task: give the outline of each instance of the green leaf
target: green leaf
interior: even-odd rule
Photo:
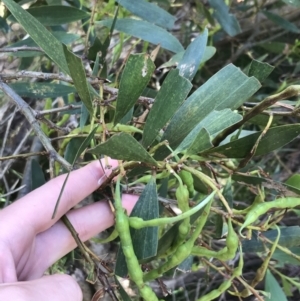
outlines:
[[[300,6],[300,0],[281,0],[284,2],[289,5],[294,6],[299,8]]]
[[[122,19],[118,19],[115,25],[115,30],[117,30],[136,37],[149,42],[156,45],[160,44],[161,47],[176,53],[184,50],[183,47],[177,39],[164,29],[153,24],[149,23],[145,21],[126,18]],[[94,23],[110,28],[112,24],[113,20],[111,19],[100,21]]]
[[[300,33],[300,31],[298,27],[294,24],[290,22],[278,15],[265,10],[263,11],[262,11],[267,18],[279,26],[288,31],[296,33]]]
[[[10,29],[10,28],[7,23],[5,19],[0,16],[0,31],[2,31],[4,33],[8,33]]]
[[[81,37],[80,36],[76,34],[72,34],[61,31],[56,31],[52,32],[53,36],[59,41],[64,44],[70,44],[79,39]],[[34,42],[32,38],[28,38],[24,40],[21,40],[8,46],[8,48],[17,47],[27,46],[28,47],[38,47],[38,45]],[[43,52],[33,51],[20,51],[18,52],[11,52],[11,55],[18,57],[27,57],[43,55],[44,54]]]
[[[298,189],[300,189],[300,174],[293,174],[292,176],[288,178],[289,179],[285,181],[285,184],[289,184],[287,185],[292,186]]]
[[[137,257],[140,260],[151,257],[156,255],[157,251],[158,241],[158,227],[146,227],[139,230],[131,229],[131,234],[134,250]],[[145,220],[149,220],[154,219],[159,217],[159,212],[158,199],[156,189],[156,182],[153,176],[145,187],[136,204],[130,216],[134,216],[142,218]]]
[[[193,41],[187,48],[184,54],[177,67],[178,70],[179,68],[179,74],[184,77],[191,81],[192,81],[198,69],[203,57],[206,47],[208,35],[208,31],[206,27],[205,29],[202,34],[201,34],[195,39]]]
[[[272,42],[268,42],[259,44],[258,46],[259,46],[272,53],[278,54],[282,54],[283,53],[285,48],[286,48],[286,43],[279,42],[273,41]]]
[[[25,30],[30,36],[57,65],[66,73],[69,74],[69,70],[65,58],[62,45],[43,25],[16,3],[12,0],[3,0],[3,2],[18,21],[22,25]]]
[[[273,260],[274,258],[277,262],[277,265],[282,268],[287,264],[291,265],[298,266],[300,265],[300,260],[299,260],[291,255],[292,254],[287,254],[284,252],[278,249],[276,249],[272,257]],[[293,254],[294,254],[298,256],[300,255],[300,247],[292,247],[288,249]]]
[[[208,132],[205,128],[202,128],[197,135],[194,136],[194,140],[192,141],[187,149],[186,154],[189,155],[193,155],[198,153],[202,151],[210,148],[214,146],[213,145],[211,142],[210,136]],[[180,145],[178,148],[180,149]],[[183,140],[182,144],[184,142]]]
[[[63,48],[65,56],[72,79],[73,79],[74,85],[82,101],[86,107],[90,114],[90,116],[93,116],[93,107],[92,100],[89,89],[87,81],[84,67],[82,63],[82,60],[70,51],[68,50],[67,46],[63,45]]]
[[[54,5],[52,6],[42,6],[30,8],[26,10],[29,13],[36,19],[45,26],[52,26],[65,24],[80,20],[86,18],[90,17],[90,14],[82,10],[78,9],[74,7],[62,5]],[[9,21],[15,22],[16,18],[12,17],[8,17]]]
[[[130,110],[132,108],[147,85],[155,69],[155,66],[149,55],[145,54],[137,54],[135,55],[130,55],[123,72],[121,78],[119,91],[117,100],[115,116],[114,120],[114,124],[117,124]]]
[[[268,297],[265,298],[266,301],[288,301],[282,289],[277,281],[270,271],[271,270],[267,270],[266,274],[265,283],[265,291],[270,293],[270,298]]]
[[[73,86],[69,86],[60,84],[49,83],[29,82],[18,82],[10,84],[9,85],[15,92],[21,96],[25,97],[40,98],[52,97],[54,98],[60,96],[64,96],[75,92],[75,90]]]
[[[148,116],[145,124],[142,144],[146,147],[150,146],[160,131],[174,114],[179,107],[185,99],[190,91],[192,87],[190,81],[179,75],[179,69],[175,69],[170,71],[163,83],[163,84],[156,97],[153,105]]]
[[[241,33],[241,29],[236,17],[228,12],[229,8],[228,7],[223,0],[208,0],[209,3],[212,8],[214,8],[214,16],[218,21],[226,33],[231,36],[234,36],[240,33]]]
[[[143,0],[118,0],[116,1],[132,13],[137,16],[144,20],[157,25],[168,29],[173,29],[176,18],[168,13],[168,12],[164,10],[157,5],[152,3],[147,2]]]
[[[253,76],[257,78],[261,83],[267,78],[274,69],[275,68],[267,63],[261,62],[256,60],[252,60],[252,61],[250,64],[248,74],[249,77]]]
[[[34,159],[32,159],[31,162],[31,191],[36,190],[34,189],[38,188],[46,183],[44,173],[38,162]]]
[[[275,150],[285,145],[295,139],[299,135],[300,131],[300,124],[290,124],[288,125],[279,126],[269,129],[267,132],[262,138],[256,150],[255,155],[257,156],[266,154]],[[238,139],[220,146],[208,151],[210,153],[220,153],[230,158],[242,158],[248,155],[255,143],[258,138],[261,134],[261,132],[257,132],[257,133],[249,135],[240,139]]]
[[[196,125],[214,110],[221,110],[227,108],[229,108],[233,110],[237,108],[251,96],[260,88],[260,83],[253,77],[249,78],[238,68],[231,64],[225,67],[208,80],[208,81],[195,91],[182,105],[171,120],[161,140],[168,140],[171,147],[175,149]]]
[[[281,235],[279,241],[279,245],[285,247],[289,249],[293,247],[300,246],[300,227],[298,226],[292,226],[288,227],[280,228],[281,232]],[[242,240],[242,246],[244,251],[248,253],[252,253],[263,252],[266,250],[266,243],[270,248],[271,244],[267,244],[263,239],[259,240],[257,236],[253,233],[251,240]],[[278,232],[275,228],[275,230],[269,230],[263,233],[263,236],[272,241],[276,241],[275,240],[278,234]]]
[[[158,69],[162,69],[170,67],[177,66],[178,64],[182,59],[184,55],[185,51],[182,51],[177,53],[167,62],[158,67]],[[216,48],[212,46],[206,46],[202,59],[200,63],[203,63],[207,61],[211,58],[213,57],[213,56],[216,52]]]
[[[211,142],[207,140],[207,135],[203,131],[204,136],[202,138],[200,135],[201,130],[205,128],[205,130],[209,136],[215,136],[219,132],[225,129],[238,122],[242,119],[242,116],[238,114],[233,112],[229,109],[225,109],[220,111],[213,111],[208,114],[205,118],[196,125],[192,131],[188,134],[177,148],[175,153],[181,152],[189,148],[189,154],[196,154],[193,152],[197,152],[203,151],[212,146]]]
[[[67,146],[65,151],[64,158],[71,164],[74,162],[77,154],[77,150],[79,149],[82,144],[84,140],[84,138],[80,137],[76,138],[71,139]]]
[[[109,156],[114,159],[131,161],[130,160],[145,162],[153,165],[157,165],[157,163],[145,149],[130,135],[122,132],[122,133],[114,135],[109,139],[105,142],[97,146],[88,152],[98,155],[103,154]]]
[[[295,194],[300,195],[300,189],[291,185],[270,179],[268,178],[251,176],[243,174],[234,174],[232,177],[233,180],[246,183],[247,184],[258,185],[262,185],[267,188],[275,190],[286,195],[290,195],[289,191]]]

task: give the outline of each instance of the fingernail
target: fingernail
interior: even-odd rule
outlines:
[[[105,173],[98,181],[98,185],[101,186],[104,182],[106,180],[107,176]]]

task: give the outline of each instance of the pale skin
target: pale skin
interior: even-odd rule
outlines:
[[[97,202],[79,209],[69,210],[98,188],[105,176],[99,162],[95,161],[82,168],[71,173],[64,191],[55,219],[51,218],[56,201],[64,181],[65,175],[57,177],[6,208],[0,211],[0,300],[29,301],[82,301],[82,293],[79,286],[71,276],[59,274],[48,276],[43,276],[46,269],[66,254],[75,248],[76,244],[68,229],[59,219],[66,214],[76,230],[81,240],[85,241],[114,224],[114,216],[107,202]],[[122,203],[124,208],[130,213],[139,197],[123,194]],[[108,161],[113,168],[117,166],[117,161],[112,160]],[[105,169],[105,173],[109,174],[112,169]]]

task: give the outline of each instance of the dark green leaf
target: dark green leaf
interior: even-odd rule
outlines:
[[[5,19],[0,16],[0,31],[2,31],[4,33],[8,33],[10,28],[9,27]]]
[[[239,24],[235,16],[229,13],[229,9],[228,7],[223,0],[208,0],[209,3],[212,8],[214,8],[214,16],[218,21],[226,33],[231,36],[234,36],[242,32]]]
[[[184,50],[183,47],[177,39],[164,29],[152,24],[145,21],[125,18],[117,20],[115,27],[114,29],[136,37],[149,42],[156,45],[160,44],[161,47],[176,53]],[[110,19],[101,21],[95,23],[105,26],[109,28],[111,27],[113,20]]]
[[[84,138],[78,137],[80,138],[75,138],[71,139],[66,148],[64,158],[71,164],[74,162],[77,154],[78,149],[79,149],[82,144],[84,140]]]
[[[259,44],[259,46],[272,53],[278,54],[282,54],[283,53],[286,46],[286,43],[273,41],[272,42],[268,42]]]
[[[174,25],[176,18],[168,13],[168,12],[164,10],[157,5],[152,3],[147,2],[143,0],[118,0],[116,1],[132,13],[144,20],[162,27],[164,27],[168,29],[172,29]]]
[[[292,186],[300,190],[300,174],[294,174],[290,177],[289,177],[287,181],[285,181],[285,185],[286,184],[290,186]]]
[[[195,126],[211,112],[214,110],[218,111],[227,108],[229,108],[233,110],[237,108],[251,96],[260,88],[260,83],[253,77],[249,78],[238,68],[231,64],[230,64],[218,72],[192,94],[182,105],[171,120],[161,140],[168,140],[171,147],[175,149]]]
[[[156,255],[157,251],[158,239],[158,227],[146,227],[139,230],[131,229],[131,234],[134,250],[137,257],[140,260],[151,257]],[[156,182],[154,177],[152,177],[140,196],[138,201],[135,206],[130,216],[134,216],[142,218],[145,220],[149,220],[154,219],[159,217],[159,212],[158,199],[156,189]]]
[[[289,191],[290,192],[300,195],[300,189],[291,185],[277,181],[269,179],[269,178],[258,177],[242,174],[234,174],[232,177],[233,180],[246,183],[247,184],[258,185],[262,185],[267,188],[269,189],[273,189],[277,191],[286,195],[290,195]]]
[[[157,163],[147,151],[143,148],[139,142],[138,142],[130,135],[122,132],[122,133],[114,135],[109,139],[105,142],[97,146],[88,152],[99,155],[102,154],[109,156],[114,159],[125,160],[131,160],[144,162],[152,164],[157,166]]]
[[[38,188],[46,183],[45,176],[44,178],[44,173],[38,162],[34,159],[32,160],[31,161],[31,191],[36,190],[34,189]]]
[[[179,68],[179,74],[189,80],[192,81],[196,73],[203,58],[203,57],[206,47],[208,35],[208,31],[206,27],[204,31],[204,32],[197,37],[187,48],[184,54],[177,67],[178,70]]]
[[[69,71],[65,57],[62,45],[43,25],[16,3],[12,0],[3,0],[3,2],[18,21],[22,25],[25,30],[30,36],[56,64],[66,73],[69,74]]]
[[[91,15],[86,12],[77,8],[69,6],[55,5],[50,6],[42,6],[30,8],[26,10],[29,13],[41,23],[45,26],[52,26],[65,24],[80,20],[88,17]],[[17,20],[12,16],[8,18],[10,21],[14,22]]]
[[[18,82],[16,83],[9,84],[9,85],[13,90],[21,96],[25,97],[40,98],[51,97],[55,98],[55,97],[67,95],[76,91],[73,86],[69,86],[60,84],[49,83],[29,82]]]
[[[53,36],[62,43],[66,44],[70,44],[79,39],[81,37],[78,35],[59,31],[56,31],[52,32]],[[21,40],[8,46],[8,48],[17,47],[27,46],[28,47],[38,47],[38,46],[30,37],[24,40]],[[43,52],[33,51],[20,51],[18,52],[12,52],[11,54],[17,57],[28,57],[41,55],[45,54]]]
[[[73,79],[74,85],[82,101],[86,107],[90,114],[90,116],[93,116],[93,107],[92,100],[86,78],[85,70],[81,59],[75,55],[70,51],[69,51],[65,45],[63,45],[63,48],[65,56],[72,79]]]
[[[284,2],[289,5],[294,6],[299,8],[300,6],[300,0],[281,0]]]
[[[80,122],[80,129],[82,129],[85,125],[87,121],[89,116],[89,112],[84,104],[83,103],[81,107]]]
[[[153,105],[147,118],[146,123],[144,129],[143,140],[142,144],[146,147],[150,146],[160,131],[174,114],[179,107],[185,99],[192,88],[192,84],[188,80],[183,77],[179,75],[179,70],[175,69],[170,71],[156,97]]]
[[[300,31],[298,27],[294,24],[290,22],[278,15],[268,11],[263,11],[264,15],[270,20],[279,26],[288,31],[296,33],[300,33]]]
[[[252,61],[250,64],[248,74],[249,77],[253,76],[257,78],[260,82],[263,82],[270,74],[273,70],[275,68],[267,63],[261,62],[256,60],[252,60]]]
[[[286,264],[294,265],[295,266],[299,266],[300,264],[300,260],[299,260],[291,255],[292,254],[287,254],[284,252],[278,249],[276,249],[272,257],[273,260],[274,258],[277,262],[278,266],[283,268]],[[300,256],[300,247],[292,247],[287,249],[294,254],[298,256]]]
[[[270,297],[266,297],[265,300],[268,301],[288,301],[286,296],[279,284],[275,278],[270,271],[271,270],[267,270],[266,274],[265,283],[265,291],[269,293],[270,295]]]
[[[268,130],[266,134],[262,138],[256,150],[255,155],[263,155],[275,150],[285,145],[295,139],[299,135],[300,131],[300,124],[289,124],[291,125],[286,125],[274,127]],[[261,132],[257,132],[257,133],[249,135],[240,139],[230,142],[218,147],[214,148],[208,152],[220,153],[230,158],[242,158],[248,155],[258,138],[261,134]]]
[[[114,124],[117,124],[128,112],[132,108],[147,85],[155,69],[155,66],[149,55],[145,54],[137,54],[135,55],[130,55],[123,72],[121,78],[119,91],[117,100],[115,116],[114,120]]]
[[[192,268],[193,262],[194,257],[193,256],[189,256],[177,266],[177,269],[184,272],[191,272]]]
[[[187,155],[193,155],[210,148],[214,146],[213,145],[211,142],[210,136],[208,132],[205,128],[202,128],[196,136],[194,136],[194,139],[189,146],[186,152]]]
[[[291,226],[289,227],[281,228],[281,235],[279,241],[279,245],[285,247],[289,249],[293,247],[300,246],[300,227],[298,226]],[[257,234],[254,234],[257,232],[254,232],[252,236],[251,240],[244,240],[242,241],[242,245],[244,252],[251,253],[263,252],[266,250],[265,246],[265,242],[264,242],[258,238]],[[279,232],[275,229],[276,230],[271,230],[264,232],[263,231],[263,236],[274,242],[276,240],[278,233]],[[272,246],[269,244],[267,244],[268,247]]]

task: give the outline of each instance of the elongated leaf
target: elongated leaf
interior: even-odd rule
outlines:
[[[280,229],[281,231],[281,235],[279,241],[279,245],[285,247],[289,249],[296,246],[300,246],[300,227],[298,226],[291,226],[289,227],[285,227]],[[266,243],[261,240],[259,240],[255,234],[254,232],[251,240],[243,240],[242,243],[243,250],[248,253],[254,253],[261,252],[265,251],[265,244]],[[276,241],[275,240],[278,234],[278,232],[275,228],[275,230],[270,230],[263,233],[263,235],[267,238],[272,241]]]
[[[171,120],[162,138],[164,140],[168,140],[171,147],[175,149],[194,127],[211,112],[214,110],[221,110],[227,108],[236,109],[260,88],[260,83],[253,77],[249,78],[238,68],[231,64],[221,70],[212,77],[203,85],[194,92],[182,105]]]
[[[171,67],[179,65],[178,64],[181,60],[182,59],[185,52],[186,51],[182,51],[177,53],[167,62],[158,67],[158,69],[161,69]],[[206,46],[202,59],[200,63],[203,63],[207,61],[211,58],[213,57],[213,56],[216,52],[216,48],[212,46]]]
[[[65,73],[69,74],[69,70],[67,64],[64,54],[62,45],[43,25],[16,3],[12,0],[3,0],[3,2],[29,35],[44,51]]]
[[[31,187],[30,191],[34,190],[39,187],[45,184],[46,182],[45,178],[44,173],[38,162],[34,159],[31,162]]]
[[[74,85],[82,101],[89,112],[91,117],[92,115],[93,117],[93,107],[92,100],[89,89],[83,64],[82,63],[81,59],[68,50],[66,46],[64,45],[63,44],[63,48],[65,56],[72,79],[73,79]]]
[[[149,23],[145,21],[126,18],[122,19],[118,19],[115,25],[115,30],[123,32],[149,42],[156,45],[160,44],[161,47],[176,53],[184,50],[183,47],[177,39],[164,29],[153,24]],[[109,19],[97,22],[95,23],[110,28],[112,24],[113,20]]]
[[[253,76],[257,78],[260,82],[263,82],[270,74],[274,69],[275,68],[267,63],[261,62],[256,60],[252,60],[252,61],[249,68],[248,75],[249,76]]]
[[[294,6],[299,8],[300,6],[300,0],[281,0],[284,2],[289,5]]]
[[[136,55],[130,55],[122,75],[117,101],[115,116],[114,120],[114,124],[117,124],[130,110],[134,105],[145,88],[149,82],[150,79],[155,68],[155,66],[153,62],[147,54],[138,54]]]
[[[198,69],[203,57],[206,47],[208,35],[208,31],[206,27],[204,31],[204,32],[197,37],[187,48],[182,58],[179,63],[177,69],[179,69],[179,74],[184,77],[191,81],[192,81]]]
[[[265,283],[265,291],[270,293],[270,297],[266,297],[265,301],[288,301],[286,296],[279,284],[275,278],[270,271],[271,270],[267,270],[266,274]]]
[[[263,11],[264,15],[270,20],[279,26],[288,31],[296,33],[300,33],[300,29],[294,24],[285,19],[278,15],[268,11]]]
[[[229,8],[228,7],[223,0],[208,0],[209,3],[212,8],[214,8],[214,16],[218,21],[226,33],[231,36],[235,36],[241,32],[241,29],[236,17],[228,12]]]
[[[263,155],[275,150],[285,145],[295,139],[299,135],[300,131],[300,124],[293,124],[289,125],[285,125],[271,128],[267,132],[262,138],[256,150],[255,155]],[[228,143],[213,149],[207,152],[220,153],[228,157],[233,158],[242,158],[246,156],[251,150],[259,136],[260,136],[261,132],[257,132],[259,133],[252,134],[237,140]]]
[[[247,184],[257,185],[261,185],[266,188],[275,190],[281,193],[284,193],[285,196],[289,196],[300,195],[300,190],[299,188],[289,184],[280,182],[278,181],[272,180],[268,178],[251,176],[243,174],[234,174],[232,177],[233,180],[246,183]]]
[[[212,137],[221,131],[240,121],[242,118],[242,116],[233,112],[229,109],[225,109],[220,111],[212,111],[201,121],[195,127],[186,137],[178,147],[175,152],[176,153],[181,152],[189,148],[189,152],[197,150],[197,152],[203,151],[212,144],[208,140],[207,142],[207,137],[204,133],[203,141],[199,135],[202,129],[206,130],[210,137]],[[193,147],[190,149],[191,145]]]
[[[9,27],[5,19],[0,16],[0,31],[2,31],[4,33],[8,33],[10,28]]]
[[[50,6],[42,6],[30,8],[26,10],[29,13],[45,26],[52,26],[65,24],[80,20],[86,18],[90,16],[90,14],[82,10],[78,9],[74,7],[62,5],[54,5]],[[17,18],[10,17],[9,20],[15,22]]]
[[[107,155],[112,158],[122,160],[126,160],[130,161],[131,160],[144,162],[152,164],[157,166],[157,163],[145,149],[130,135],[122,132],[122,133],[114,135],[110,139],[103,143],[97,146],[89,151],[91,153],[100,155],[101,154]]]
[[[192,84],[188,80],[183,77],[179,75],[179,70],[171,70],[165,80],[155,99],[155,101],[151,109],[145,124],[142,144],[147,148],[154,140],[157,136],[159,132],[165,125],[174,114],[179,107],[185,99],[192,88]]]
[[[155,4],[147,2],[143,0],[117,0],[118,3],[137,16],[144,20],[162,27],[164,27],[168,29],[172,29],[174,25],[176,18]]]
[[[193,155],[198,153],[202,151],[210,148],[213,147],[210,136],[208,132],[205,128],[202,128],[199,132],[194,138],[194,139],[189,145],[186,152],[187,155]],[[179,148],[180,150],[180,145]]]
[[[64,158],[71,164],[73,163],[75,159],[77,154],[77,150],[79,149],[82,144],[84,140],[84,138],[80,137],[76,138],[71,139],[67,146],[65,151]]]
[[[157,252],[158,240],[158,227],[146,227],[139,230],[131,229],[131,235],[135,253],[139,260],[154,256],[155,256]],[[149,220],[154,219],[159,217],[159,212],[158,199],[156,189],[156,182],[154,177],[152,177],[140,196],[138,201],[135,206],[130,216],[134,216],[143,218],[145,220]]]
[[[24,97],[40,98],[51,97],[56,98],[54,97],[69,95],[67,94],[73,93],[77,90],[72,86],[68,86],[60,84],[49,83],[27,82],[18,82],[16,83],[9,84],[9,85],[15,92]]]

